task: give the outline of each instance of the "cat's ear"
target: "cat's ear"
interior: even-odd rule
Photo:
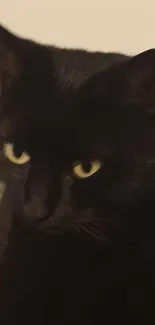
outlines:
[[[121,87],[120,87],[122,98],[130,104],[140,105],[153,104],[155,107],[155,49],[152,49],[139,54],[130,59],[126,62],[120,66],[120,69],[118,74],[118,78],[120,82]]]
[[[23,64],[24,56],[24,52],[22,48],[22,40],[11,33],[6,29],[4,27],[0,26],[0,73],[5,73],[9,76],[13,78],[16,78],[19,74],[22,68]]]

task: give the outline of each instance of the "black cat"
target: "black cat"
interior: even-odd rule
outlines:
[[[104,54],[70,50],[62,50],[40,45],[15,37],[1,27],[0,34],[1,107],[0,118],[1,147],[5,157],[1,153],[1,179],[4,183],[5,189],[0,208],[1,230],[4,253],[1,260],[0,281],[0,312],[1,324],[62,324],[66,323],[73,324],[154,324],[154,263],[155,259],[154,218],[155,162],[154,145],[155,141],[154,120],[155,51],[151,50],[132,58],[117,54]]]

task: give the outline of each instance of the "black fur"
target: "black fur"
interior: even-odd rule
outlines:
[[[1,143],[8,141],[14,143],[14,152],[27,151],[31,156],[31,164],[18,168],[5,160],[1,162],[0,176],[7,184],[6,192],[0,207],[1,223],[1,241],[6,249],[1,259],[0,282],[0,310],[1,324],[62,324],[66,323],[73,324],[154,324],[154,270],[155,250],[154,229],[155,155],[154,146],[155,140],[154,123],[155,50],[151,50],[132,58],[118,54],[91,53],[79,50],[69,50],[40,45],[15,37],[1,27],[0,34],[1,107],[0,116],[0,125]],[[102,168],[91,177],[86,179],[79,179],[73,176],[73,166],[76,161],[89,162],[95,159],[102,161]]]

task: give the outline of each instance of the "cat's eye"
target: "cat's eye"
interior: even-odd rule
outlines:
[[[9,143],[5,143],[3,147],[4,154],[12,163],[17,164],[24,164],[28,162],[29,160],[30,162],[30,157],[26,152],[22,152],[20,156],[18,157],[15,155],[14,150],[13,144]]]
[[[87,178],[93,175],[94,174],[101,168],[102,164],[100,161],[96,160],[95,160],[93,161],[92,161],[88,163],[79,163],[75,164],[75,166],[73,168],[73,172],[76,177],[81,178]]]

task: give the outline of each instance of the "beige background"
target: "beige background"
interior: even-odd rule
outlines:
[[[142,51],[151,47],[155,47],[155,0],[96,0],[7,0],[0,0],[0,22],[10,28],[18,34],[35,39],[41,42],[52,43],[63,46],[84,47],[93,50],[107,50],[123,51],[127,53],[133,53]]]

